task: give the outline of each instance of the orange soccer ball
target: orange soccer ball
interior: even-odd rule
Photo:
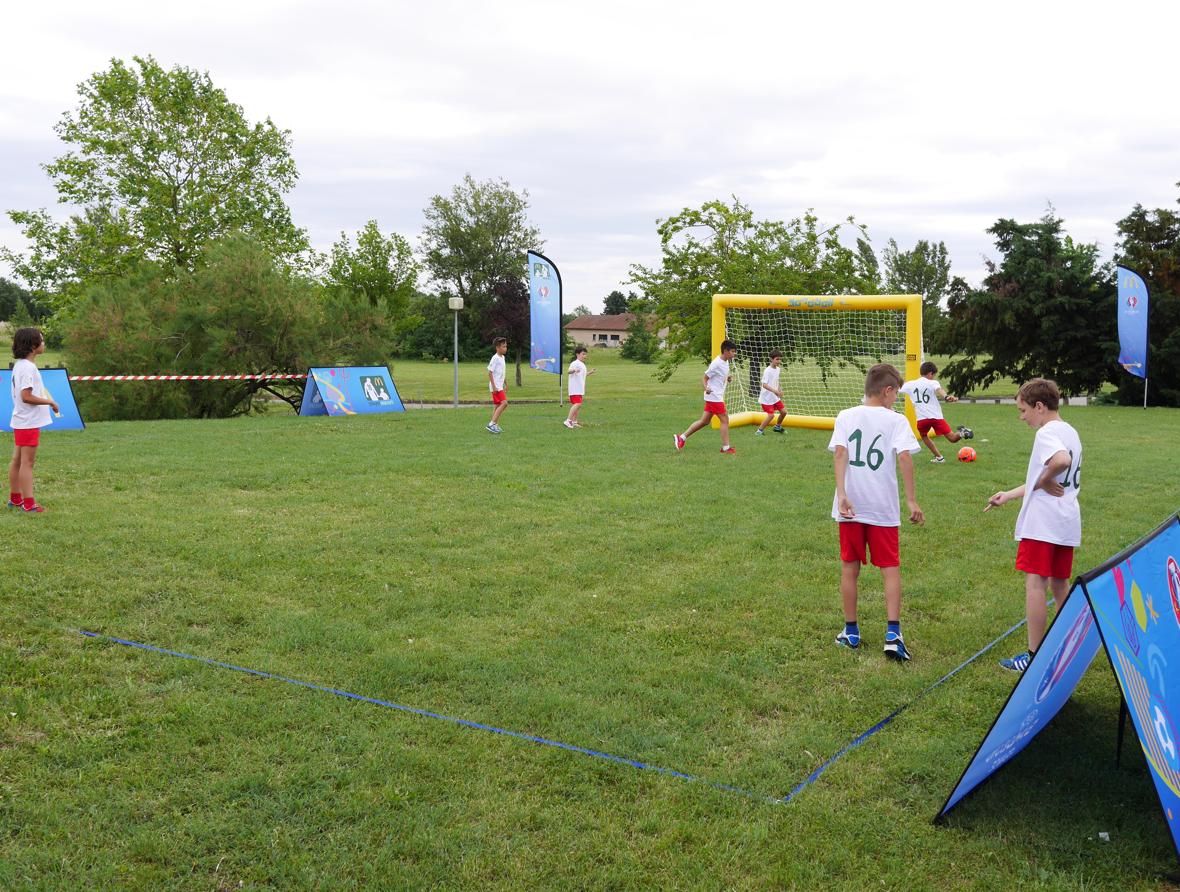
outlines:
[[[970,446],[963,446],[958,453],[958,459],[962,462],[973,462],[976,460],[977,456],[976,450]]]

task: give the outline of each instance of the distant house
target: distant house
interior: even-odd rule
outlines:
[[[627,330],[636,318],[635,314],[624,313],[615,315],[583,315],[566,324],[564,328],[574,342],[592,346],[620,347],[628,338]],[[662,329],[658,334],[662,341],[667,336],[667,329]]]

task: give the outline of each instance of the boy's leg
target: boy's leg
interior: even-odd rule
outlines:
[[[15,446],[9,468],[9,474],[10,492],[9,499],[10,503],[14,503],[20,505],[23,493],[20,487],[21,453],[22,446]]]
[[[687,438],[708,424],[712,417],[712,413],[706,411],[702,414],[701,418],[689,426],[689,428],[680,437],[686,440]]]
[[[728,450],[730,447],[729,432],[729,419],[727,414],[722,414],[717,416],[720,422],[721,450]]]
[[[884,584],[884,589],[888,622],[900,622],[900,616],[902,596],[902,591],[900,570],[898,566],[881,568]]]
[[[845,561],[841,560],[841,576],[840,587],[845,623],[857,623],[857,607],[858,595],[857,586],[861,565],[860,561]]]
[[[962,438],[960,434],[954,431],[950,431],[944,435],[949,443],[955,443],[961,440]]]
[[[1047,611],[1046,594],[1048,578],[1032,573],[1026,573],[1026,610],[1028,639],[1030,652],[1037,651],[1044,637],[1047,623]]]
[[[566,419],[572,423],[576,422],[581,403],[573,403],[571,406]]]
[[[16,448],[20,454],[17,478],[17,485],[13,488],[13,492],[19,491],[27,504],[29,500],[34,498],[33,476],[33,469],[35,462],[36,446],[21,446]],[[17,457],[14,456],[14,463]]]
[[[785,410],[780,410],[778,415],[778,419],[775,425],[776,428],[781,428],[785,419]]]
[[[498,423],[498,419],[506,408],[508,404],[507,400],[504,401],[495,406],[492,414],[491,423],[494,424]]]
[[[941,454],[934,443],[928,432],[921,433],[922,442],[926,445],[936,458],[942,458]]]
[[[759,433],[763,432],[769,426],[772,421],[774,416],[773,412],[767,414],[761,423],[758,429]]]

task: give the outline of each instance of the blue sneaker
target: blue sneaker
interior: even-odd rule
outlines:
[[[1010,658],[999,661],[1002,668],[1011,671],[1019,673],[1023,673],[1031,663],[1032,655],[1027,651]]]
[[[857,633],[849,633],[846,629],[837,635],[835,642],[838,646],[854,649],[860,648],[861,640],[861,636]]]
[[[8,500],[7,503],[7,507],[10,509],[22,509],[24,505]]]
[[[912,656],[908,650],[901,635],[894,632],[887,632],[885,637],[884,650],[886,657],[902,662],[911,660]]]

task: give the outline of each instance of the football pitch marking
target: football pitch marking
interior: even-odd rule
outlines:
[[[86,637],[146,651],[193,661],[217,668],[226,669],[419,716],[580,754],[703,785],[718,791],[731,793],[777,805],[790,803],[847,753],[860,746],[909,708],[1023,627],[1026,621],[1021,620],[963,662],[848,743],[823,763],[784,797],[776,797],[633,759],[558,741],[388,701],[196,655],[80,629],[75,631]]]

